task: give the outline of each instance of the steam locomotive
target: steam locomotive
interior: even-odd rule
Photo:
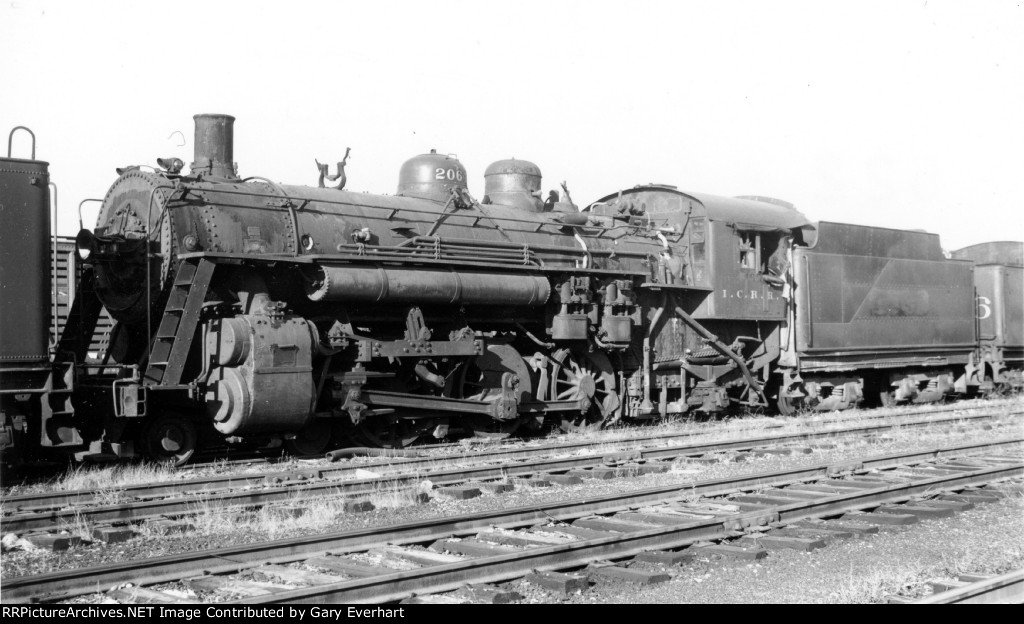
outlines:
[[[966,249],[947,260],[935,234],[812,221],[783,201],[760,197],[718,198],[653,183],[619,191],[580,209],[563,193],[542,194],[540,168],[526,160],[506,159],[488,166],[481,200],[467,193],[467,171],[455,157],[431,152],[403,164],[395,196],[346,192],[343,160],[335,176],[320,164],[320,187],[282,185],[260,177],[239,177],[233,158],[233,116],[195,115],[195,155],[188,174],[179,158],[158,159],[159,168],[128,167],[106,193],[95,229],[79,231],[68,273],[76,288],[64,325],[50,332],[48,181],[46,162],[0,158],[0,283],[2,287],[0,381],[5,462],[59,449],[94,458],[143,456],[184,464],[200,447],[284,443],[293,453],[314,454],[345,438],[369,445],[402,447],[422,438],[444,438],[456,429],[482,436],[505,436],[522,427],[576,429],[690,413],[718,413],[735,407],[830,410],[851,408],[874,396],[885,404],[932,401],[959,394],[1020,386],[1024,352],[1021,325],[1022,243],[995,243]],[[101,354],[93,351],[101,312],[114,319]],[[977,316],[975,288],[988,315]]]

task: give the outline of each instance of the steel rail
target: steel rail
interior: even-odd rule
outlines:
[[[5,579],[0,590],[0,602],[19,603],[42,600],[52,601],[104,590],[126,582],[141,586],[176,581],[192,575],[233,573],[265,563],[286,563],[337,551],[354,552],[394,544],[407,544],[471,534],[488,527],[513,528],[556,520],[565,521],[597,513],[611,513],[642,505],[682,500],[697,495],[705,496],[722,495],[741,490],[814,481],[845,471],[921,463],[943,457],[964,456],[1003,449],[1024,443],[1024,438],[1014,438],[989,443],[923,450],[835,464],[828,464],[711,480],[688,485],[673,485],[594,497],[583,500],[558,501],[510,509],[501,509],[381,527],[358,529],[150,558],[126,562]],[[742,516],[753,522],[763,520],[763,514],[755,513]],[[640,549],[650,548],[646,541],[640,540]]]
[[[560,443],[508,449],[497,449],[413,458],[400,458],[356,464],[330,465],[271,472],[218,476],[117,487],[113,491],[126,498],[137,498],[200,492],[211,492],[225,489],[261,485],[268,481],[278,480],[282,482],[343,477],[358,470],[410,469],[424,467],[429,468],[439,461],[497,461],[517,460],[557,453],[565,454],[603,445],[625,445],[684,439],[708,435],[712,433],[700,431],[659,434],[649,434],[595,441]],[[96,497],[96,489],[81,489],[0,497],[8,510],[24,510],[52,508],[89,502]],[[889,424],[896,426],[924,421],[910,421],[912,417],[991,409],[1000,409],[1000,405],[989,406],[954,406],[940,410],[921,410],[895,415],[858,414],[858,419],[867,420],[890,418],[903,419]],[[946,418],[934,418],[935,424],[999,417],[991,414],[963,414]],[[233,462],[217,463],[218,466],[247,465],[276,462],[275,458],[259,457],[246,457]],[[416,447],[412,450],[458,446],[445,444]],[[765,425],[766,430],[784,427],[785,423]],[[1024,410],[1018,410],[1005,415],[1021,415]],[[840,419],[828,424],[842,424]],[[196,469],[195,464],[184,469]],[[208,462],[204,467],[216,465]]]
[[[914,602],[911,604],[1020,604],[1024,603],[1024,569],[1018,569],[1000,575],[970,583],[964,586],[937,593]]]
[[[765,525],[771,522],[788,522],[874,507],[889,502],[901,502],[911,496],[941,489],[978,485],[1004,479],[1024,477],[1024,462],[1009,466],[920,480],[909,483],[862,490],[821,499],[778,506],[762,511],[748,512],[681,525],[646,530],[553,546],[534,548],[510,554],[476,558],[454,563],[316,586],[224,603],[264,604],[269,603],[378,603],[398,601],[416,594],[452,591],[468,583],[496,583],[515,579],[537,570],[551,570],[575,568],[599,561],[636,556],[645,551],[681,548],[702,540],[721,539],[744,527]]]
[[[321,481],[304,485],[300,482],[262,489],[221,492],[197,491],[195,496],[182,496],[133,501],[128,503],[87,507],[70,503],[56,507],[50,504],[26,508],[16,500],[6,499],[3,506],[25,512],[6,515],[0,521],[5,532],[19,532],[52,528],[82,520],[94,523],[126,522],[194,513],[200,508],[264,505],[276,502],[298,502],[318,497],[351,497],[379,491],[383,487],[390,489],[412,486],[428,477],[435,486],[449,486],[469,481],[531,476],[539,473],[558,472],[604,464],[609,457],[625,455],[644,460],[663,459],[808,441],[869,434],[901,427],[923,427],[967,420],[994,418],[1002,415],[973,415],[813,432],[781,435],[721,442],[618,451],[602,455],[578,456],[538,460],[519,464],[496,464],[474,467],[459,467],[443,470],[429,470],[429,466],[458,460],[450,458],[435,458],[399,463],[404,472],[362,479]],[[325,469],[305,470],[306,480],[322,479]],[[267,477],[262,476],[254,480],[245,479],[242,485],[265,484]],[[479,455],[470,455],[467,459],[483,461]],[[499,453],[497,459],[517,452]],[[161,496],[154,492],[146,496]]]
[[[393,458],[389,460],[347,465],[316,467],[284,471],[237,475],[231,475],[119,487],[115,491],[125,497],[169,495],[259,485],[269,480],[291,481],[310,479],[330,478],[362,470],[378,470],[398,467],[404,469],[433,467],[437,462],[466,460],[479,462],[517,460],[556,453],[564,454],[604,445],[626,445],[651,441],[658,442],[675,439],[685,439],[709,434],[705,432],[683,432],[674,434],[653,434],[609,440],[554,444],[530,447],[492,450],[415,458]],[[10,510],[55,507],[88,502],[96,496],[94,489],[7,496],[2,499]],[[901,420],[881,426],[888,428],[902,426],[923,426],[930,420],[936,424],[994,418],[1000,416],[991,414],[965,414],[947,417],[912,421],[909,417],[927,414],[956,413],[964,408],[951,408],[947,410],[917,412],[897,416],[908,416],[908,421]],[[1004,414],[1010,416],[1024,414],[1024,409]],[[969,410],[992,409],[993,406],[965,408]],[[252,463],[252,459],[239,460],[242,465]],[[779,423],[765,428],[777,428],[785,426]],[[855,428],[830,430],[838,433]],[[870,416],[869,420],[888,416]]]

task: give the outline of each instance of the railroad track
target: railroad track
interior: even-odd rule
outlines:
[[[602,478],[668,471],[674,459],[704,457],[725,451],[788,454],[796,451],[786,446],[845,437],[878,434],[897,428],[915,428],[978,422],[1024,414],[1024,409],[1007,414],[988,413],[913,420],[902,419],[884,424],[699,444],[664,445],[664,438],[640,438],[640,442],[658,442],[662,445],[580,456],[571,454],[595,448],[594,442],[463,454],[440,460],[451,467],[440,467],[437,458],[422,458],[345,467],[316,467],[284,473],[232,476],[194,481],[134,486],[114,493],[125,502],[98,505],[96,493],[81,491],[5,497],[1,523],[5,532],[46,531],[83,522],[92,524],[141,522],[193,514],[199,509],[261,506],[273,503],[295,504],[323,497],[352,498],[351,510],[371,509],[363,498],[372,493],[411,487],[428,478],[436,489],[477,481],[537,478],[573,485],[586,478]],[[383,473],[373,477],[351,478],[360,470],[379,470]],[[545,457],[557,452],[560,457]]]
[[[973,399],[959,401],[952,405],[927,404],[917,408],[905,406],[898,408],[898,413],[893,413],[893,408],[880,407],[833,413],[830,424],[839,424],[846,420],[868,421],[931,415],[935,416],[987,409],[999,409],[1001,399]],[[416,454],[427,457],[452,451],[459,453],[469,448],[477,452],[488,452],[513,446],[518,449],[586,446],[587,442],[562,442],[555,444],[544,444],[547,434],[522,438],[514,436],[508,438],[467,438],[459,442],[443,442],[415,445],[400,451],[401,453]],[[271,465],[297,459],[319,459],[319,456],[290,457],[275,453],[254,451],[246,453],[236,453],[237,459],[227,459],[203,455],[200,462],[194,462],[178,468],[182,471],[200,471],[208,469],[224,470],[237,466],[246,467],[258,464]],[[611,428],[603,430],[611,434],[605,443],[640,442],[663,440],[679,440],[701,435],[707,435],[707,431],[625,435],[619,438],[614,433],[625,430]],[[765,430],[778,429],[787,426],[791,419],[782,418],[776,423],[763,425]],[[648,424],[641,421],[635,428],[647,428]],[[825,416],[823,412],[813,416]],[[650,421],[655,425],[662,421]],[[556,430],[555,435],[562,435]]]
[[[445,457],[465,457],[480,453],[494,453],[500,451],[511,453],[542,453],[554,450],[584,448],[594,442],[561,442],[554,444],[543,444],[544,437],[521,439],[481,439],[468,446],[458,442],[415,445],[399,452],[412,456],[418,454],[421,459]],[[828,424],[835,425],[847,420],[867,421],[893,419],[911,419],[918,416],[936,416],[980,410],[998,409],[1002,406],[997,398],[960,401],[953,405],[941,407],[931,404],[921,408],[902,408],[894,415],[891,408],[876,408],[837,413]],[[319,460],[321,456],[304,456],[294,457],[283,455],[279,452],[239,451],[231,454],[235,459],[203,454],[199,461],[177,468],[180,473],[211,471],[223,472],[263,465],[270,467],[295,460]],[[617,436],[610,430],[613,434],[603,441],[608,444],[641,444],[660,441],[681,440],[708,435],[710,431],[670,432]],[[168,482],[167,486],[182,485],[190,489],[193,481],[199,490],[219,480],[230,480],[230,475]],[[360,467],[369,469],[390,465],[403,458],[396,457],[392,462],[371,462],[358,466],[341,465],[328,468],[329,471],[352,471]],[[278,478],[284,480],[299,478],[304,469],[291,469],[273,472],[260,473],[260,477]],[[792,419],[783,419],[778,423],[763,425],[764,430],[779,429],[788,426]],[[24,484],[43,483],[55,476],[51,471],[42,477],[26,480]],[[67,494],[84,498],[89,496],[89,491],[67,491]]]
[[[494,583],[529,576],[532,582],[564,587],[583,586],[586,575],[561,572],[591,565],[586,573],[632,581],[646,572],[610,562],[633,557],[669,563],[696,557],[759,556],[759,552],[782,547],[814,548],[844,535],[875,530],[879,525],[911,523],[925,517],[944,516],[1020,489],[1020,485],[994,486],[995,482],[1022,479],[1024,470],[1020,447],[1024,439],[1016,438],[983,444],[937,449],[702,482],[684,487],[672,486],[424,521],[175,555],[5,580],[0,596],[5,604],[66,599],[133,583],[133,588],[108,590],[107,597],[121,601],[182,602],[181,588],[188,587],[209,599],[239,598],[250,604],[265,602],[392,602],[418,595],[452,591],[467,584]],[[487,586],[479,591],[494,598],[502,590]]]
[[[942,584],[936,583],[932,585],[935,589],[932,595],[918,600],[906,601],[915,604],[1024,604],[1024,568],[999,575],[982,577],[963,575],[955,582]]]

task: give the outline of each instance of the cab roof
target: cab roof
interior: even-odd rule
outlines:
[[[678,195],[703,205],[709,219],[730,223],[742,229],[750,229],[768,231],[801,229],[804,233],[804,240],[814,239],[815,224],[799,211],[784,202],[762,198],[725,197],[702,193],[683,192],[671,185],[648,184],[621,191],[622,196],[643,192],[661,192]],[[618,192],[602,198],[594,204],[611,202],[619,196]]]

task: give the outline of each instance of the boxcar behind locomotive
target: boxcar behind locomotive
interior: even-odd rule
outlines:
[[[973,261],[975,265],[975,283],[977,290],[977,304],[979,351],[976,364],[986,389],[1019,390],[1024,386],[1024,243],[1011,241],[999,241],[974,245],[953,252],[953,258]]]

